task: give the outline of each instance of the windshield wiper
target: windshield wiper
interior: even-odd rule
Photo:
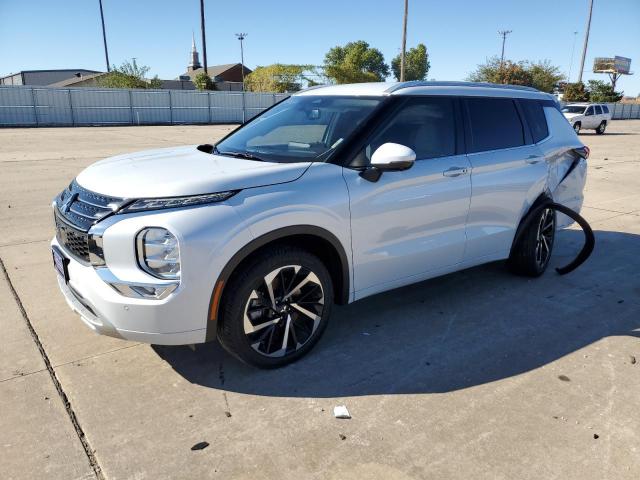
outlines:
[[[229,156],[237,158],[242,158],[250,160],[260,161],[264,161],[264,159],[253,154],[249,152],[243,152],[237,151],[239,152],[229,151],[220,151],[216,148],[214,148],[213,153],[218,155]]]

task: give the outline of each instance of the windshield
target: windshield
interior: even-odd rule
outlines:
[[[380,104],[382,98],[343,97],[333,96],[292,96],[282,102],[249,123],[216,145],[215,153],[249,159],[283,163],[292,162],[325,161],[329,158],[334,150],[352,134],[358,125],[368,118],[376,107]]]
[[[565,113],[576,113],[580,114],[584,113],[584,112],[586,108],[585,106],[566,106],[562,108],[562,112]]]

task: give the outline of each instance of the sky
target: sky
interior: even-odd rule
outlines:
[[[423,42],[427,47],[432,65],[427,78],[439,80],[462,80],[489,57],[500,54],[501,42],[498,30],[513,30],[507,38],[505,57],[511,60],[549,60],[575,81],[579,68],[589,0],[409,0],[407,48]],[[240,62],[240,47],[234,33],[246,32],[245,62],[248,67],[278,63],[322,64],[326,52],[332,47],[356,40],[364,40],[384,54],[387,64],[400,50],[404,0],[205,0],[208,65]],[[0,0],[0,76],[21,70],[67,68],[105,69],[98,0]],[[167,79],[175,78],[186,70],[193,30],[202,61],[200,29],[199,0],[103,0],[110,63],[118,65],[135,57],[138,63],[151,67],[149,75]],[[583,80],[594,78],[606,80],[608,76],[591,73],[594,57],[619,55],[632,58],[631,70],[640,68],[640,0],[594,0],[594,9]],[[640,95],[640,74],[619,79],[618,88],[633,96]],[[575,51],[571,62],[574,39]]]

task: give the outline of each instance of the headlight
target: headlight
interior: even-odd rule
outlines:
[[[148,227],[139,232],[136,238],[136,246],[138,262],[141,268],[150,274],[158,278],[165,279],[178,279],[180,276],[180,255],[178,242],[176,237],[165,228],[155,227]]]
[[[140,211],[195,206],[210,203],[220,202],[226,200],[238,192],[236,191],[223,192],[207,194],[177,197],[138,199],[120,211],[120,213],[128,213]]]

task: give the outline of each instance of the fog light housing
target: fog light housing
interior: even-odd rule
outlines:
[[[139,265],[144,271],[157,278],[168,280],[180,279],[180,256],[178,240],[171,232],[164,228],[158,227],[149,227],[140,231],[136,237],[136,252]]]

